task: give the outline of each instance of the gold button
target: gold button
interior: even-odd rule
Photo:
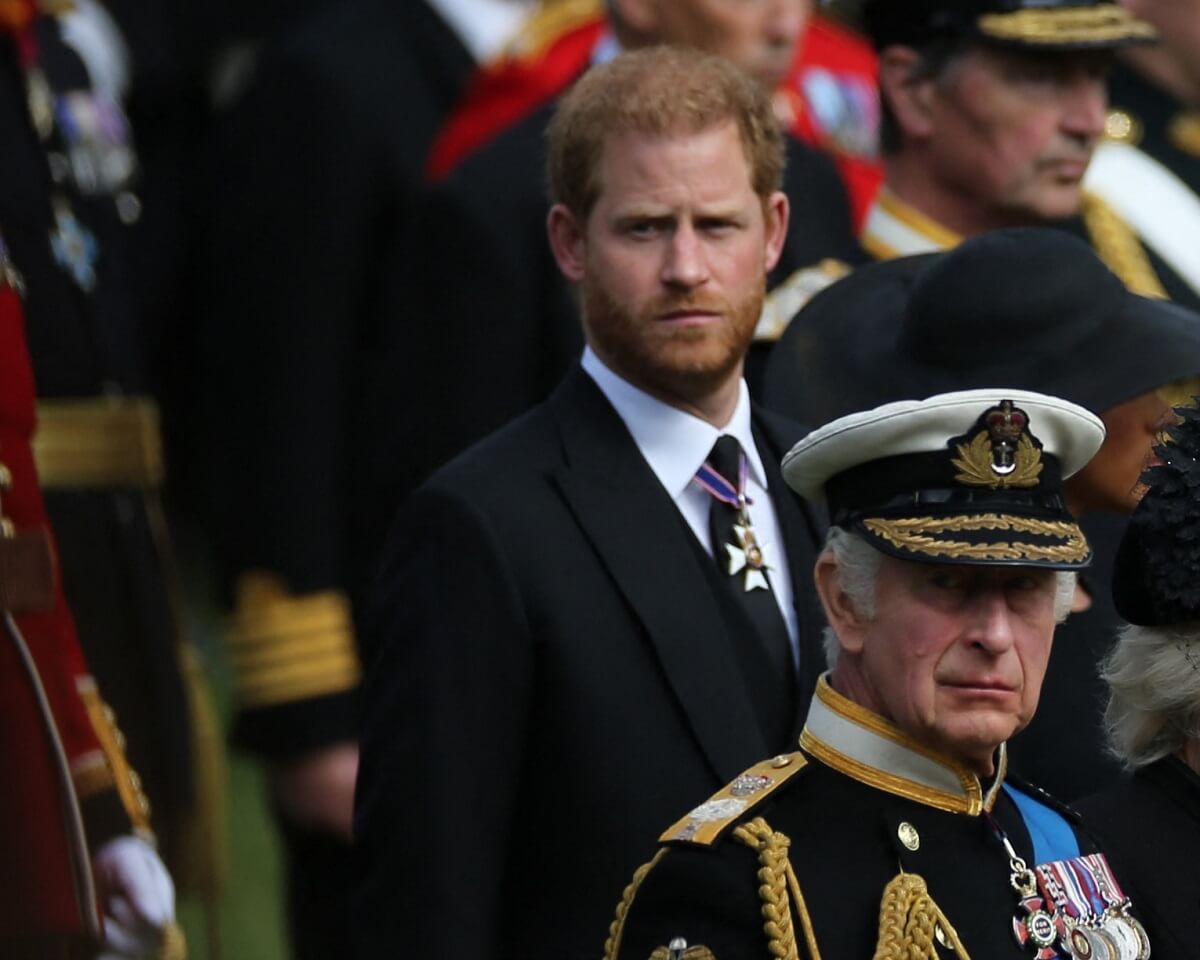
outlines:
[[[792,756],[786,755],[778,755],[770,761],[770,765],[774,768],[782,768],[788,766],[792,763]]]
[[[13,483],[13,477],[10,469],[4,464],[0,462],[0,490],[11,490]]]
[[[918,851],[920,844],[920,839],[919,834],[915,827],[910,823],[906,822],[900,822],[897,833],[900,840],[904,847],[911,851]]]

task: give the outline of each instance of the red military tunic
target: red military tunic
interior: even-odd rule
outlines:
[[[133,801],[133,823],[145,826],[144,801],[120,754],[119,737],[105,714],[79,648],[74,623],[63,598],[30,445],[35,425],[34,382],[26,344],[22,305],[14,281],[19,282],[0,244],[0,528],[0,601],[16,630],[0,629],[0,767],[5,773],[0,805],[0,947],[16,938],[98,933],[98,924],[86,847],[78,830],[80,803],[93,847],[116,833],[130,830],[131,818],[118,799],[117,779],[122,781],[124,799]],[[18,551],[18,540],[31,537],[46,544],[45,551]],[[44,565],[43,577],[34,568]]]

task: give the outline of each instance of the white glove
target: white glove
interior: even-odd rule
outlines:
[[[157,852],[145,841],[135,836],[122,836],[108,842],[93,856],[93,872],[104,912],[104,951],[97,960],[142,960],[159,956],[167,927],[173,922],[175,914],[175,893],[172,880]]]

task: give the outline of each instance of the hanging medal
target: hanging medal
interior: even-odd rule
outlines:
[[[1052,960],[1063,957],[1079,960],[1150,960],[1150,944],[1145,929],[1130,913],[1131,903],[1118,884],[1104,855],[1099,853],[1046,863],[1031,869],[1013,848],[1006,835],[996,829],[1010,859],[1010,884],[1018,896],[1019,906],[1011,926],[1017,942],[1031,951],[1036,960]]]
[[[738,471],[738,483],[736,487],[707,463],[703,464],[695,476],[696,482],[716,499],[736,509],[738,518],[733,527],[736,542],[724,544],[727,573],[732,577],[742,573],[745,593],[758,589],[770,590],[766,574],[771,569],[766,558],[769,544],[759,539],[752,525],[747,507],[753,504],[745,493],[748,476],[748,463],[744,452],[739,452]]]

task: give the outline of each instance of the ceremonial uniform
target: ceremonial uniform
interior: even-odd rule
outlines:
[[[35,419],[33,380],[25,339],[25,323],[18,292],[22,282],[0,237],[0,608],[4,621],[0,634],[0,762],[6,774],[0,795],[0,857],[0,953],[9,958],[41,960],[74,943],[94,942],[102,934],[90,864],[91,851],[134,828],[149,831],[149,805],[121,750],[122,737],[87,670],[61,588],[54,547],[37,480],[30,443]]]
[[[28,341],[39,398],[39,428],[34,448],[47,508],[57,536],[64,590],[79,627],[81,644],[126,733],[130,758],[145,780],[156,831],[170,862],[179,854],[183,828],[194,814],[193,746],[189,699],[199,693],[186,687],[164,553],[164,533],[156,499],[162,478],[157,414],[149,393],[144,331],[136,322],[129,298],[128,231],[141,206],[132,189],[137,168],[129,132],[113,83],[93,82],[83,57],[64,40],[102,24],[73,22],[69,15],[40,15],[0,35],[0,127],[7,137],[0,158],[0,223],[15,266],[24,278]]]
[[[212,480],[222,590],[233,609],[229,647],[236,693],[235,744],[279,764],[357,737],[361,667],[357,617],[379,547],[411,470],[407,430],[419,447],[420,412],[428,403],[404,371],[424,362],[412,347],[417,325],[400,271],[414,244],[413,201],[429,140],[465,82],[474,61],[458,36],[429,3],[360,0],[337,4],[298,25],[263,51],[251,86],[220,121],[211,182],[201,345],[205,381],[222,385],[207,412],[221,456]],[[344,892],[349,884],[349,847],[342,837],[279,817],[284,832],[294,956],[328,957],[342,949],[349,937]]]
[[[360,873],[353,924],[359,957],[383,956],[399,943],[413,956],[519,960],[578,960],[594,956],[610,916],[611,894],[652,851],[661,825],[745,767],[765,743],[790,743],[767,722],[784,707],[775,694],[780,673],[761,657],[746,612],[727,601],[714,565],[642,446],[670,446],[681,431],[664,429],[665,416],[689,420],[687,433],[719,431],[626,386],[619,392],[645,414],[627,423],[588,373],[575,368],[546,402],[454,460],[411,497],[390,536],[371,624],[378,657],[370,664],[355,826]],[[795,700],[804,703],[823,664],[809,574],[819,533],[805,505],[782,490],[777,460],[799,432],[796,426],[749,409],[743,406],[778,520],[797,629]]]
[[[1072,935],[1134,950],[1127,956],[1149,956],[1149,941],[1112,873],[1076,815],[1033,786],[1006,777],[1003,745],[995,778],[987,783],[948,758],[919,744],[879,717],[841,696],[822,680],[796,751],[753,766],[663,834],[660,853],[626,890],[606,946],[605,958],[668,958],[817,957],[1026,958],[1036,953],[1024,920],[1047,906],[1044,890],[1059,877],[1095,878],[1102,885],[1106,918],[1095,931],[1081,924]],[[1027,866],[1041,868],[1033,897],[1024,897],[1011,885],[1012,863],[1003,838]]]
[[[777,957],[973,958],[1150,957],[1150,942],[1112,870],[1071,812],[1034,787],[1007,779],[1007,739],[1034,711],[1062,590],[1090,560],[1090,547],[1062,502],[1062,483],[1088,463],[1105,437],[1102,423],[1082,408],[1047,395],[995,388],[952,392],[850,414],[810,433],[785,456],[782,467],[787,484],[808,499],[826,501],[832,528],[814,574],[828,621],[831,671],[819,681],[796,751],[754,765],[665,831],[659,853],[634,875],[617,908],[604,955],[609,959]]]

